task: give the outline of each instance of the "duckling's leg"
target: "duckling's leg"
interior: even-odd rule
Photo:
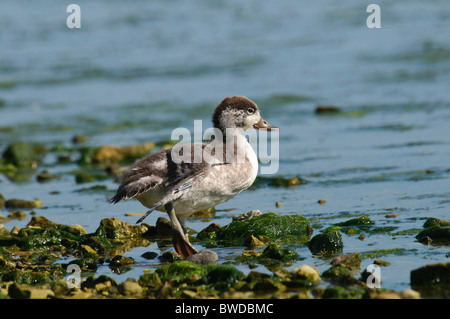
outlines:
[[[184,231],[175,213],[172,202],[165,205],[165,209],[172,223],[173,235],[173,243],[174,247],[177,252],[183,259],[191,255],[198,253],[198,252],[192,245],[189,241],[187,235]]]

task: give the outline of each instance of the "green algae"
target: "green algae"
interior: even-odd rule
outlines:
[[[292,243],[303,244],[307,242],[311,236],[313,231],[307,219],[300,215],[293,215],[281,216],[275,213],[271,212],[254,217],[247,221],[233,221],[229,224],[221,228],[216,231],[217,239],[226,242],[240,245],[244,239],[252,235],[255,236],[266,236],[281,243]]]
[[[176,261],[168,265],[160,266],[154,271],[162,281],[174,281],[179,284],[183,283],[187,284],[202,285],[211,285],[216,289],[221,290],[225,290],[229,288],[244,277],[244,274],[235,268],[235,267],[223,265],[198,265],[188,261]]]
[[[317,255],[329,255],[339,253],[343,250],[343,243],[342,236],[339,231],[336,227],[329,227],[323,231],[319,234],[314,236],[308,244],[308,246],[312,254]]]

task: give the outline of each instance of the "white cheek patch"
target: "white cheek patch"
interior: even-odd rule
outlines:
[[[246,117],[244,121],[244,129],[248,129],[252,127],[260,121],[260,115],[259,111],[258,111],[253,114]]]

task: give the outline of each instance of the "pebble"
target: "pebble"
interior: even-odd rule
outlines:
[[[305,264],[297,267],[292,270],[291,272],[294,277],[296,277],[308,279],[315,282],[320,281],[320,274],[319,270],[311,266]]]
[[[256,216],[258,216],[262,214],[260,210],[251,210],[253,211],[246,212],[242,214],[235,216],[234,216],[232,220],[235,221],[247,221]]]
[[[218,261],[218,254],[211,250],[205,249],[203,250],[202,250],[196,254],[190,256],[185,259],[186,260],[199,265],[216,264]]]

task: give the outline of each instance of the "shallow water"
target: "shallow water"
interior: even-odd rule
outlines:
[[[279,176],[302,176],[309,184],[290,187],[253,187],[228,202],[215,207],[219,210],[214,218],[189,220],[187,226],[199,231],[212,222],[224,225],[230,222],[232,216],[249,210],[274,211],[280,214],[301,214],[310,219],[313,226],[325,228],[355,216],[369,215],[377,227],[396,227],[387,233],[366,234],[363,241],[356,235],[344,235],[344,253],[402,248],[401,253],[382,254],[379,258],[390,262],[390,266],[382,268],[382,287],[399,290],[408,288],[410,271],[422,265],[447,261],[448,246],[422,245],[416,241],[413,234],[395,235],[401,231],[421,227],[428,216],[448,220],[450,200],[450,96],[449,92],[450,74],[450,4],[446,1],[435,1],[433,5],[415,1],[380,1],[382,29],[368,29],[365,22],[368,15],[363,4],[348,1],[301,4],[296,1],[271,2],[209,1],[190,3],[183,1],[133,1],[126,4],[114,1],[78,1],[82,11],[82,29],[68,29],[65,24],[68,15],[64,4],[49,0],[38,2],[11,2],[2,4],[0,15],[0,152],[12,142],[20,140],[42,143],[49,148],[59,145],[73,147],[71,140],[75,134],[89,135],[89,146],[109,144],[122,145],[168,140],[173,129],[179,127],[193,128],[194,119],[204,120],[203,128],[209,127],[212,110],[224,96],[244,95],[257,102],[265,119],[280,127]],[[35,212],[57,223],[80,224],[89,232],[95,231],[101,219],[111,216],[134,223],[137,217],[126,217],[124,213],[145,211],[136,200],[109,206],[107,200],[118,185],[113,179],[78,185],[70,172],[79,168],[76,163],[60,164],[51,151],[35,174],[46,168],[62,177],[43,184],[36,182],[35,176],[24,182],[11,181],[5,176],[0,176],[0,192],[7,198],[40,199],[45,206]],[[147,247],[137,247],[125,254],[139,262],[130,272],[113,276],[119,281],[138,276],[159,262],[146,260],[139,256],[146,251],[161,252],[155,243]],[[307,247],[294,247],[304,259],[289,268],[305,263],[325,271],[329,266],[330,259],[313,257]],[[242,252],[242,247],[217,249],[221,263]],[[332,105],[342,109],[339,114],[317,115],[314,111],[317,105]],[[104,184],[108,191],[84,192],[76,190]],[[6,228],[25,227],[28,219],[5,223]],[[161,213],[153,213],[146,222],[154,225]],[[363,268],[374,261],[372,256],[361,260]],[[106,265],[97,272],[110,274]],[[397,218],[385,218],[389,214],[398,214]],[[269,272],[262,265],[257,271]],[[248,272],[247,266],[240,266],[241,271]],[[319,206],[318,199],[327,201]],[[283,205],[276,209],[275,201]]]

